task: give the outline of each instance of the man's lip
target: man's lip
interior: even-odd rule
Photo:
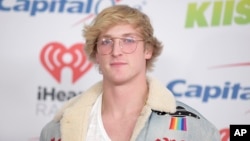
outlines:
[[[109,65],[125,65],[127,63],[123,62],[113,62]]]

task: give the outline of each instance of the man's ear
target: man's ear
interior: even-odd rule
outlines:
[[[153,52],[153,48],[150,46],[146,46],[145,51],[145,59],[150,59],[152,56]]]

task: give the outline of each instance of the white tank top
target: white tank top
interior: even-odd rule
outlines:
[[[111,140],[108,136],[104,128],[102,119],[101,114],[102,97],[102,95],[100,95],[97,99],[91,111],[90,118],[90,122],[87,133],[86,141],[111,141]]]

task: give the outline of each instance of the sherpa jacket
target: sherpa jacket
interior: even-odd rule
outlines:
[[[220,135],[217,129],[206,119],[199,113],[190,107],[180,102],[176,101],[172,93],[165,88],[159,81],[152,78],[148,78],[149,90],[148,98],[146,103],[138,119],[133,132],[131,139],[131,141],[220,141]],[[89,120],[89,116],[92,108],[97,98],[102,92],[102,82],[99,82],[93,86],[82,94],[77,96],[73,98],[64,105],[62,109],[56,115],[53,120],[46,125],[42,130],[40,137],[40,141],[85,141],[88,128]]]

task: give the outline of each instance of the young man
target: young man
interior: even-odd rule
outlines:
[[[123,5],[117,5],[105,9],[98,15],[90,26],[85,27],[84,34],[86,41],[85,52],[89,55],[89,59],[93,61],[99,68],[100,73],[103,75],[103,80],[99,82],[80,95],[69,101],[55,117],[54,119],[43,128],[39,141],[131,141],[167,141],[171,140],[178,141],[219,141],[220,137],[219,133],[215,127],[199,113],[190,107],[180,102],[176,102],[171,92],[157,80],[147,76],[147,71],[151,70],[156,57],[161,53],[162,45],[153,35],[153,29],[150,23],[148,16],[136,9]]]

